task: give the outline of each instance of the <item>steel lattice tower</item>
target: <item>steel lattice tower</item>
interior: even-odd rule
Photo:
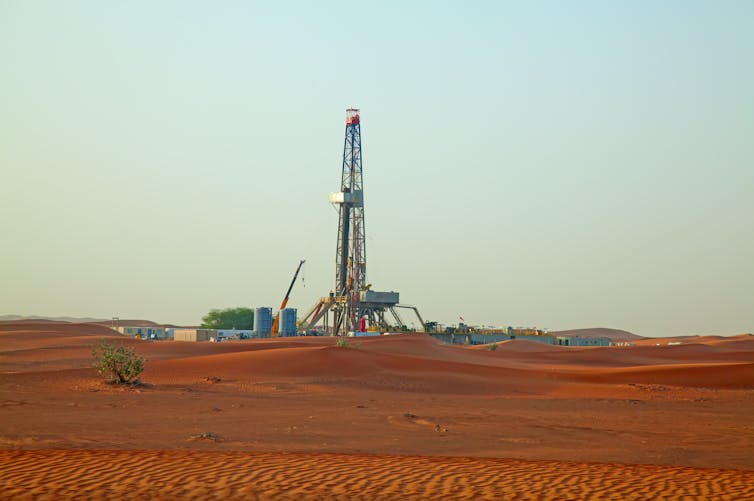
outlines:
[[[342,313],[343,317],[335,322],[342,325],[342,321],[346,319],[345,329],[356,329],[360,318],[359,303],[359,293],[366,288],[366,254],[361,141],[359,110],[352,108],[347,109],[342,168],[341,190],[332,202],[340,203],[337,246],[336,253],[336,270],[335,291],[338,296],[345,296],[346,307]]]
[[[321,297],[304,316],[299,327],[306,332],[315,332],[314,328],[322,321],[321,332],[336,335],[356,335],[387,331],[392,327],[404,329],[405,325],[395,308],[407,308],[415,311],[421,331],[425,327],[417,307],[399,304],[399,292],[372,290],[366,279],[366,251],[363,180],[362,175],[362,152],[359,110],[354,108],[347,109],[340,192],[330,194],[329,201],[338,207],[339,219],[336,252],[335,288],[328,295]],[[333,317],[331,327],[329,321],[330,311]],[[387,317],[388,313],[393,317],[394,323]]]

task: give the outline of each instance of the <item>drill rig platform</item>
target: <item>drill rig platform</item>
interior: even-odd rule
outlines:
[[[346,112],[346,122],[340,191],[329,195],[329,202],[338,207],[339,218],[336,257],[335,289],[327,296],[321,297],[301,320],[300,329],[308,332],[321,322],[325,333],[343,335],[350,331],[389,330],[390,326],[388,320],[392,317],[400,328],[405,325],[395,308],[406,308],[414,311],[420,323],[420,330],[424,332],[424,323],[416,307],[399,304],[399,292],[381,292],[372,290],[366,279],[366,248],[360,119],[360,110],[350,107]]]

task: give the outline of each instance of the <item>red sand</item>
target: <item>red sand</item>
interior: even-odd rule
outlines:
[[[151,342],[125,339],[97,324],[25,323],[0,324],[0,478],[4,497],[48,494],[50,498],[69,497],[79,491],[85,497],[126,494],[136,497],[160,493],[246,497],[378,498],[445,497],[479,499],[655,498],[662,492],[669,498],[742,499],[751,495],[754,448],[754,337],[694,339],[689,345],[606,348],[561,348],[519,340],[499,344],[496,350],[443,345],[423,334],[349,339],[350,348],[337,348],[332,338],[294,338],[218,343]],[[141,388],[114,387],[100,382],[91,366],[91,346],[105,336],[135,347],[147,360]],[[78,464],[99,464],[104,468],[57,474]],[[123,474],[113,473],[113,462],[130,466]],[[213,439],[195,438],[211,431]]]
[[[364,499],[414,499],[523,500],[618,499],[639,500],[662,499],[741,500],[754,498],[754,472],[635,465],[496,459],[377,455],[365,455],[172,451],[0,451],[0,465],[6,498],[16,497],[141,499],[184,498],[213,499]]]

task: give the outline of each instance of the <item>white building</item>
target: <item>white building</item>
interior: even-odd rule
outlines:
[[[119,333],[131,337],[138,337],[144,339],[166,339],[168,335],[165,328],[157,326],[118,326],[116,329]]]

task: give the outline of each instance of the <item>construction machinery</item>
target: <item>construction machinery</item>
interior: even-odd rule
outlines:
[[[290,294],[305,260],[301,260],[293,276],[292,280],[283,300],[279,309],[281,312],[285,308],[289,300]],[[275,316],[272,326],[271,331],[271,336],[276,337],[278,334],[278,328],[280,317],[280,312]]]
[[[338,207],[339,219],[336,252],[335,286],[328,296],[322,297],[301,320],[301,329],[310,330],[322,320],[324,331],[337,335],[345,334],[349,331],[364,331],[389,330],[389,324],[384,315],[389,312],[399,327],[405,325],[394,308],[408,308],[413,310],[419,319],[422,332],[425,324],[414,306],[399,305],[399,292],[374,292],[366,278],[366,249],[360,118],[360,109],[350,108],[346,111],[346,121],[340,191],[329,195],[329,202]],[[328,312],[332,312],[332,326],[329,325]]]

